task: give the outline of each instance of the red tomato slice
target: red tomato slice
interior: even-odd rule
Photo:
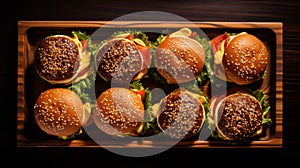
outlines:
[[[227,39],[229,38],[227,37],[229,37],[227,33],[225,33],[216,37],[211,40],[212,47],[212,51],[214,55],[217,51],[218,51],[220,50],[222,42]]]
[[[132,41],[134,40],[134,34],[130,34],[127,38]]]
[[[150,65],[150,55],[151,57],[150,52],[150,48],[149,46],[145,47],[143,46],[137,45],[138,50],[140,51],[144,58],[144,67],[149,67]]]
[[[137,44],[136,45],[138,49],[141,53],[142,54],[144,59],[144,63],[143,67],[149,67],[150,65],[150,55],[151,57],[150,52],[150,47],[148,46],[145,47]],[[134,40],[134,34],[130,34],[127,38],[132,41]]]
[[[143,100],[145,95],[145,90],[139,90],[133,89],[133,91],[141,97],[141,100]]]
[[[196,35],[197,37],[197,32],[192,32],[192,35],[191,33],[190,38],[195,39]]]
[[[83,51],[87,50],[88,45],[87,44],[87,40],[81,40],[82,47],[82,51]]]

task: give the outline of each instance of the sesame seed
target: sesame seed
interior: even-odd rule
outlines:
[[[262,110],[259,102],[253,97],[249,95],[240,93],[236,93],[226,97],[225,101],[224,101],[219,109],[218,113],[220,114],[219,117],[218,127],[227,137],[238,140],[250,138],[261,128],[262,116]]]
[[[159,112],[158,123],[163,130],[171,137],[176,138],[185,138],[190,137],[194,135],[201,129],[204,118],[203,108],[199,101],[200,100],[195,99],[191,96],[185,92],[177,91],[178,92],[173,92],[166,97],[161,101]]]
[[[38,73],[45,78],[49,80],[63,80],[73,78],[75,72],[79,69],[81,56],[80,49],[74,41],[74,40],[66,36],[55,35],[57,36],[50,36],[44,39],[39,45],[35,51],[35,62]]]
[[[112,39],[108,41],[102,46],[97,55],[97,59],[98,71],[105,79],[110,81],[113,77],[115,81],[123,82],[126,81],[130,81],[138,72],[142,70],[143,66],[143,61],[141,53],[139,52],[134,43],[129,40],[121,38],[115,38],[117,39]]]

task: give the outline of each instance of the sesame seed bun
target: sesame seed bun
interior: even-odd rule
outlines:
[[[176,84],[190,81],[195,79],[201,72],[204,66],[205,58],[205,53],[202,45],[192,38],[181,35],[168,35],[157,47],[154,56],[154,62],[155,66],[162,77],[164,77],[169,84]]]
[[[89,65],[90,57],[90,53],[86,52],[85,54],[82,54],[82,45],[77,36],[73,37],[65,35],[52,35],[43,39],[38,45],[35,51],[35,65],[38,75],[45,80],[52,84],[63,84],[67,85],[72,83],[72,81],[76,79],[77,76],[80,72],[80,76],[85,75],[80,71],[84,71],[87,73],[91,73],[91,68]],[[85,64],[82,62],[86,62]]]
[[[217,133],[219,137],[225,140],[248,140],[255,136],[260,134],[262,131],[262,122],[263,118],[262,113],[262,108],[259,101],[255,97],[251,95],[246,92],[237,92],[232,93],[225,96],[216,97],[211,100],[212,104],[211,105],[211,114],[209,115],[213,124],[214,129]]]
[[[121,136],[126,134],[130,134],[136,131],[140,130],[141,124],[144,118],[144,106],[142,101],[140,97],[134,92],[128,89],[124,88],[110,88],[101,93],[101,95],[97,98],[97,102],[95,106],[93,119],[98,128],[107,134],[117,136]]]
[[[53,88],[45,91],[40,94],[35,103],[34,108],[34,112],[35,120],[37,124],[45,133],[56,136],[67,136],[75,133],[81,128],[84,115],[83,108],[83,104],[79,96],[74,92],[68,89],[62,88]]]
[[[116,82],[126,83],[131,81],[140,72],[144,69],[143,62],[143,57],[136,45],[133,41],[126,38],[117,37],[107,40],[101,47],[96,57],[96,64],[98,73],[103,79],[107,81],[111,81],[112,79]]]
[[[176,89],[160,101],[157,113],[158,114],[157,119],[158,125],[166,134],[172,138],[182,138],[184,139],[192,137],[198,134],[202,127],[206,117],[204,108],[202,104],[200,96],[196,94],[190,92],[186,90],[182,90]]]
[[[269,55],[268,50],[263,42],[259,39],[253,35],[245,33],[234,36],[225,48],[224,55],[222,61],[223,66],[226,77],[228,81],[233,82],[240,85],[246,85],[254,82],[259,80],[263,75],[267,67],[269,60]]]

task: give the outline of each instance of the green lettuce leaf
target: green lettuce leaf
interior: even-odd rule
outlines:
[[[78,94],[79,96],[83,101],[83,103],[90,103],[92,109],[94,106],[95,100],[93,100],[91,93],[95,87],[94,85],[95,83],[96,78],[96,74],[94,70],[92,70],[91,74],[86,78],[78,82],[74,83],[70,86],[69,85],[68,89],[72,90]],[[76,31],[72,31],[72,35],[73,34],[77,36],[79,40],[87,40],[88,42],[88,49],[91,53],[91,59],[90,66],[93,67],[94,67],[94,63],[95,53],[97,49],[97,48],[93,42],[91,40],[90,36],[85,33],[87,32]]]
[[[268,102],[267,97],[267,96],[263,91],[263,90],[258,89],[254,91],[251,91],[249,88],[249,92],[252,93],[253,96],[259,101],[262,108],[263,114],[263,119],[262,124],[270,123],[272,122],[271,118],[268,118],[266,117],[270,110],[269,100]]]
[[[205,54],[205,65],[200,75],[196,78],[198,82],[200,85],[202,84],[209,79],[212,83],[214,81],[213,76],[214,76],[213,67],[213,58],[212,53],[211,44],[209,40],[210,39],[204,38],[200,38],[200,37],[198,34],[196,37],[195,35],[195,40],[199,42],[203,47]]]

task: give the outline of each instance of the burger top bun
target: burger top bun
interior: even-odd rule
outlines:
[[[253,96],[246,92],[237,91],[231,93],[224,97],[224,95],[212,99],[211,105],[212,113],[209,115],[212,120],[209,120],[214,126],[217,133],[219,137],[225,140],[247,140],[253,137],[262,133],[262,127],[263,113],[262,108],[259,101]]]
[[[45,80],[53,84],[70,84],[76,77],[80,70],[81,66],[81,57],[82,45],[77,36],[72,37],[65,35],[53,35],[47,37],[40,42],[35,51],[35,65],[38,75]]]
[[[105,80],[109,82],[113,80],[114,82],[123,83],[130,82],[139,72],[143,70],[143,64],[144,60],[142,54],[138,49],[136,44],[132,41],[128,39],[120,37],[116,37],[109,40],[104,43],[99,50],[96,57],[97,73]]]
[[[224,69],[225,74],[229,81],[233,82],[240,85],[244,85],[252,83],[260,79],[264,73],[267,67],[269,60],[269,54],[267,49],[263,42],[253,35],[245,33],[243,33],[236,36],[230,41],[225,50],[222,62]]]
[[[84,116],[83,104],[81,99],[76,93],[71,90],[63,88],[53,88],[45,91],[41,93],[39,97],[38,97],[34,106],[34,112],[35,120],[37,124],[42,130],[48,134],[56,136],[67,136],[73,134],[78,131],[81,127]]]
[[[181,88],[173,91],[165,97],[157,104],[153,105],[153,110],[154,116],[157,116],[157,121],[158,125],[166,134],[172,138],[183,138],[185,139],[190,138],[198,134],[202,127],[206,118],[205,109],[202,103],[206,102],[206,99],[198,94],[193,93],[185,89]]]
[[[176,33],[172,35],[168,35],[157,47],[155,52],[154,59],[155,66],[162,77],[164,77],[169,84],[174,84],[186,82],[193,80],[200,74],[204,66],[205,58],[205,53],[202,45],[195,40],[187,36]]]
[[[140,132],[141,124],[144,118],[144,106],[142,101],[140,97],[134,92],[126,88],[110,88],[105,91],[97,98],[97,102],[95,106],[94,117],[93,116],[94,122],[98,128],[107,134],[116,136],[120,136],[131,133],[136,132]]]

